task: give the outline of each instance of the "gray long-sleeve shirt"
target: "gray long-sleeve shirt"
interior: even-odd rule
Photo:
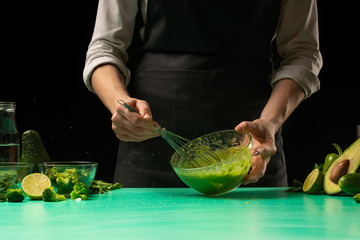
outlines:
[[[282,0],[280,14],[276,30],[274,34],[279,54],[282,59],[279,67],[276,71],[271,82],[272,87],[278,81],[282,79],[289,78],[297,82],[302,88],[305,94],[305,98],[309,97],[320,88],[320,83],[318,75],[323,63],[321,54],[319,50],[318,19],[316,0]],[[87,51],[85,66],[83,73],[84,82],[90,91],[94,91],[91,85],[91,76],[94,70],[99,66],[105,64],[113,64],[121,71],[128,83],[131,77],[130,70],[125,66],[128,59],[127,49],[131,43],[135,24],[136,14],[140,9],[146,26],[146,16],[147,0],[141,0],[139,7],[137,0],[99,0],[99,4],[97,14],[95,26],[92,38]],[[139,32],[143,37],[144,28]]]

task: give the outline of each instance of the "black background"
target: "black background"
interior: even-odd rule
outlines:
[[[40,134],[52,160],[83,160],[100,162],[96,178],[111,181],[116,158],[118,141],[111,129],[110,114],[94,94],[88,91],[83,83],[82,76],[86,51],[91,38],[96,14],[97,0],[72,0],[70,1],[28,1],[2,4],[1,57],[0,101],[17,101],[17,122],[20,133],[30,129],[37,130]],[[333,141],[345,149],[356,139],[356,125],[360,124],[359,103],[358,64],[359,40],[357,36],[358,24],[358,15],[357,8],[336,1],[318,0],[320,37],[320,47],[324,60],[324,65],[319,76],[321,83],[321,90],[302,103],[285,124],[283,132],[285,153],[288,165],[289,183],[294,179],[303,180],[316,163],[322,163],[327,153],[336,151],[332,145]]]

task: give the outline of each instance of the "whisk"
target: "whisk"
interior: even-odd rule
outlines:
[[[187,154],[187,150],[185,146],[185,145],[191,141],[191,140],[188,139],[178,135],[170,131],[165,128],[156,128],[158,129],[153,129],[158,132],[161,137],[167,141],[169,145],[173,148],[186,163],[192,167],[200,167],[203,165],[200,163],[195,162],[197,161],[189,161],[189,154]],[[221,159],[213,152],[203,147],[200,147],[201,151],[202,149],[202,154],[196,153],[191,155],[196,158],[202,161],[207,165],[209,165],[215,162],[221,162]],[[141,114],[138,111],[126,103],[122,100],[118,100],[117,102],[121,105],[128,109],[129,111],[134,112]]]

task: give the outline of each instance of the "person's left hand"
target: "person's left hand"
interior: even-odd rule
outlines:
[[[262,119],[257,119],[251,122],[249,121],[244,121],[235,127],[235,131],[240,133],[244,132],[248,132],[252,135],[253,145],[251,152],[253,156],[251,166],[251,170],[248,174],[243,181],[244,186],[249,183],[256,183],[259,179],[263,177],[265,173],[268,162],[269,163],[271,156],[275,154],[276,150],[275,141],[275,134],[276,132],[274,124],[269,121],[261,120]]]

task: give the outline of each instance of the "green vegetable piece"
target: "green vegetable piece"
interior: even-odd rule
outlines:
[[[55,192],[53,187],[49,187],[44,190],[42,196],[43,201],[48,202],[66,201],[66,197],[63,195],[58,194]]]
[[[338,157],[339,156],[335,153],[331,153],[327,154],[327,155],[325,159],[323,170],[322,169],[323,174],[325,174],[329,167]]]
[[[56,182],[57,175],[58,173],[55,168],[48,168],[47,170],[46,168],[45,174],[48,176],[51,181]]]
[[[329,167],[339,156],[340,155],[342,154],[342,150],[339,145],[338,145],[334,143],[332,145],[335,147],[338,153],[337,154],[335,153],[331,153],[327,154],[322,171],[323,174],[325,174]]]
[[[295,179],[292,182],[292,187],[288,188],[290,189],[285,190],[285,192],[302,192],[303,183]]]
[[[109,189],[112,190],[121,189],[122,188],[122,184],[121,184],[117,182],[118,183],[113,184],[111,188]]]
[[[93,194],[102,194],[107,192],[110,191],[122,188],[122,184],[118,183],[119,182],[112,184],[114,183],[109,183],[102,180],[93,180],[89,187],[90,189],[90,193]]]
[[[342,150],[339,145],[338,145],[334,143],[332,145],[335,147],[338,152],[338,155],[341,155],[343,151]]]
[[[46,150],[39,133],[37,131],[33,130],[28,130],[23,133],[22,138],[22,143],[21,162],[32,163],[34,164],[34,172],[39,172],[38,165],[38,163],[48,162],[51,161],[51,160]]]
[[[6,201],[6,199],[5,194],[0,193],[0,202],[5,201]]]
[[[303,183],[295,179],[294,181],[293,179],[292,185],[293,183],[293,187],[303,187]]]
[[[8,189],[5,195],[6,201],[11,202],[23,202],[25,198],[21,190],[19,189]]]
[[[318,170],[323,171],[324,167],[324,164],[320,164],[320,165],[316,163],[315,162],[314,169],[320,169]]]
[[[79,198],[81,198],[83,200],[88,200],[90,194],[90,190],[88,186],[82,182],[78,182],[80,183],[75,184],[73,190],[70,195],[72,200]]]
[[[356,194],[353,198],[353,199],[355,202],[360,203],[360,193]]]
[[[72,191],[75,184],[79,182],[79,178],[75,168],[73,169],[65,169],[65,171],[61,173],[57,172],[53,167],[51,171],[50,168],[46,173],[46,175],[48,175],[50,179],[53,183],[56,183],[57,192],[60,194],[64,194],[69,193]]]
[[[1,193],[5,194],[7,190],[13,188],[14,190],[17,186],[18,181],[17,179],[17,175],[14,171],[14,173],[5,172],[5,173],[0,172],[0,193]]]
[[[350,173],[345,175],[340,178],[338,183],[340,187],[343,192],[349,195],[354,195],[358,193],[360,193],[360,173]]]

